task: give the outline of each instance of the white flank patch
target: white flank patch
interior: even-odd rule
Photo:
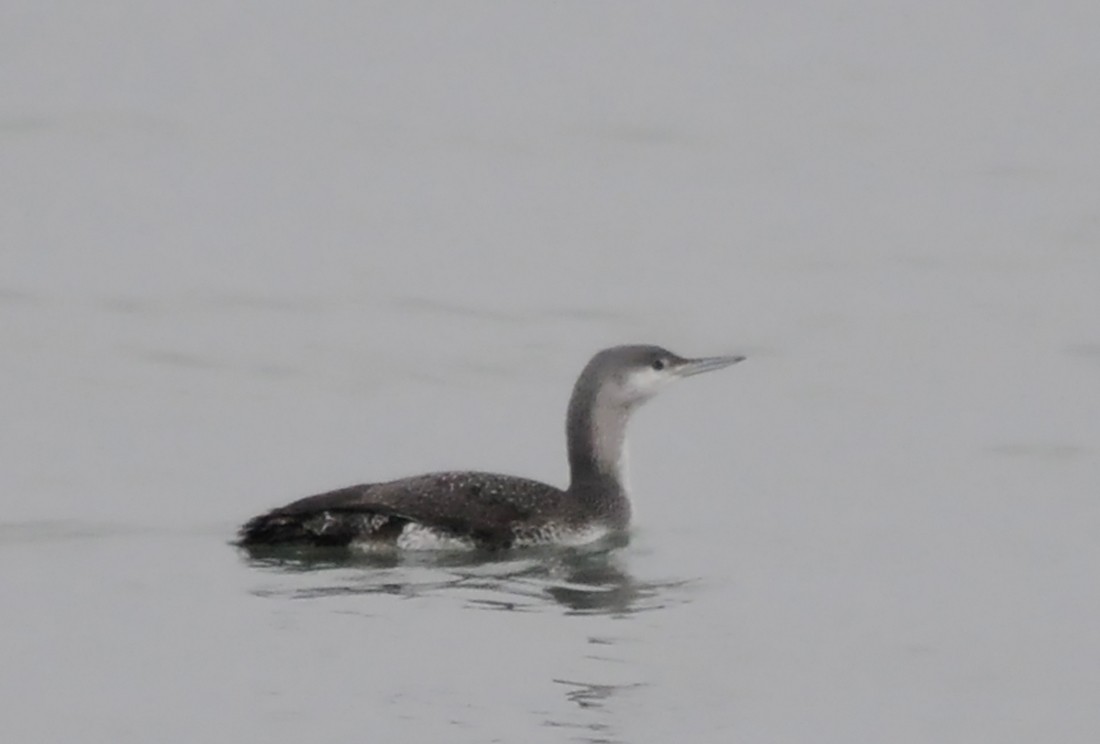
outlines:
[[[383,552],[396,550],[411,551],[465,551],[477,549],[477,545],[470,539],[456,536],[416,523],[409,523],[403,529],[395,543],[385,543],[367,538],[352,543],[353,547],[370,552]],[[595,525],[579,529],[572,529],[549,525],[536,528],[521,528],[516,530],[512,547],[517,548],[554,545],[565,547],[579,547],[602,539],[610,533],[610,529],[603,525]]]
[[[608,535],[610,531],[608,527],[601,525],[594,525],[579,529],[574,529],[550,526],[517,530],[514,547],[528,547],[542,545],[557,545],[565,547],[578,547],[598,540]]]
[[[403,550],[470,550],[475,547],[472,541],[468,539],[447,534],[426,526],[415,523],[409,523],[403,529],[396,542],[396,548]]]

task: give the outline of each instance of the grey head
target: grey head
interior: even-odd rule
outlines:
[[[623,457],[626,424],[631,414],[642,404],[672,383],[695,374],[723,368],[744,360],[743,356],[725,356],[688,359],[660,347],[649,345],[625,345],[602,350],[591,359],[576,382],[568,409],[567,432],[571,477],[570,492],[620,494],[617,498],[625,503]]]

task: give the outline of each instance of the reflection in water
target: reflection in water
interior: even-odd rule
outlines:
[[[604,615],[612,620],[689,601],[691,581],[639,581],[623,566],[625,537],[580,548],[544,548],[497,552],[364,553],[345,549],[276,549],[260,546],[243,551],[250,564],[278,577],[277,585],[254,591],[259,596],[304,600],[376,594],[403,597],[447,596],[468,609],[526,613],[556,610],[568,616]],[[615,697],[646,685],[642,681],[620,684],[553,677],[553,683],[564,690],[566,709],[555,706],[553,715],[541,710],[541,725],[568,732],[568,740],[605,744],[623,741],[617,732]],[[583,658],[594,665],[593,676],[601,677],[610,660],[619,674],[624,670],[611,647],[616,640],[588,635],[589,652]]]
[[[255,590],[256,595],[307,599],[364,594],[384,594],[410,597],[455,593],[470,608],[515,612],[540,611],[551,605],[565,608],[568,614],[626,615],[651,610],[686,601],[685,592],[679,591],[691,583],[683,580],[647,582],[634,578],[622,565],[616,549],[625,544],[625,537],[580,548],[541,548],[501,552],[367,553],[344,549],[254,547],[243,551],[251,565],[289,577],[311,578],[308,586],[278,586]]]
[[[591,715],[594,719],[584,724],[574,721],[548,720],[543,724],[549,727],[580,730],[585,734],[573,740],[588,742],[592,744],[612,744],[621,741],[615,734],[611,713],[606,707],[606,703],[612,698],[622,692],[644,687],[644,683],[619,684],[598,684],[554,678],[553,682],[566,688],[566,699],[577,706],[581,712]]]

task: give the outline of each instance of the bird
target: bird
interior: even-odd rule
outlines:
[[[356,485],[302,498],[248,520],[238,531],[237,544],[248,549],[272,546],[377,548],[403,550],[432,549],[504,549],[543,544],[581,545],[615,533],[625,533],[631,520],[631,504],[625,481],[625,436],[628,421],[636,409],[674,381],[742,362],[745,356],[685,358],[656,345],[631,344],[602,349],[591,358],[576,381],[567,407],[566,427],[570,482],[565,489],[522,477],[477,471],[436,472],[383,482]]]

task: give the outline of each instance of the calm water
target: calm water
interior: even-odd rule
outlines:
[[[111,2],[24,7],[0,23],[0,505],[0,731],[8,742],[379,741],[1096,742],[1100,732],[1100,166],[1099,7],[932,2],[896,10],[859,2],[680,6],[658,3],[142,7]],[[245,555],[228,543],[240,521],[263,509],[324,489],[448,467],[491,469],[565,483],[563,409],[575,375],[596,348],[641,340],[689,354],[748,353],[750,361],[670,390],[637,415],[630,440],[637,523],[629,544],[498,556],[416,556],[398,560]]]

